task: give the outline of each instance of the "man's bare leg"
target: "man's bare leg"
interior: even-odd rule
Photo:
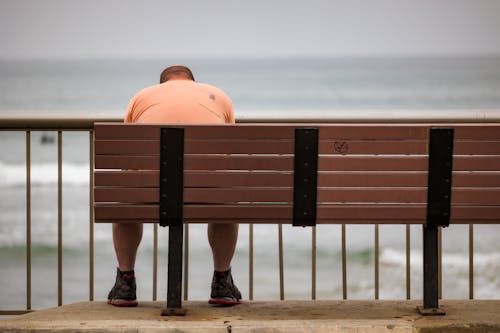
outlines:
[[[136,299],[136,285],[134,268],[137,250],[142,238],[143,228],[142,223],[126,224],[115,223],[112,227],[113,235],[113,240],[116,256],[118,263],[117,275],[115,284],[108,295],[108,304],[123,307],[130,307],[139,305]]]
[[[208,238],[212,250],[214,265],[214,274],[212,279],[211,292],[209,302],[210,304],[227,306],[239,304],[242,297],[240,292],[233,282],[231,271],[231,261],[235,251],[238,234],[238,224],[222,224],[213,223],[208,225]]]
[[[122,271],[130,271],[134,270],[137,250],[142,238],[143,231],[143,227],[142,223],[114,223],[112,227],[114,246],[118,263],[118,268]]]
[[[232,259],[235,251],[238,235],[238,224],[214,223],[208,224],[208,239],[212,250],[214,266],[214,270],[222,272],[226,271],[230,268]]]

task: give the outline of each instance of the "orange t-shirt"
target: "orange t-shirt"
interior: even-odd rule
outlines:
[[[169,81],[143,89],[136,94],[130,101],[125,118],[125,123],[179,123],[194,124],[198,123],[202,124],[209,123],[235,123],[232,103],[229,97],[221,90],[213,86],[189,80],[169,80]]]

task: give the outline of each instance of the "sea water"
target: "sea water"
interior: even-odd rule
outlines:
[[[0,114],[85,114],[101,114],[123,116],[131,96],[144,87],[157,83],[161,71],[166,65],[183,62],[191,67],[198,81],[214,84],[227,92],[232,98],[237,118],[334,118],[341,113],[356,114],[380,111],[415,113],[430,112],[437,114],[452,110],[466,113],[475,110],[487,110],[491,115],[500,113],[500,59],[496,58],[454,58],[339,59],[208,59],[37,61],[0,61]],[[26,306],[26,203],[25,132],[0,131],[0,272],[0,309],[20,309]],[[57,306],[57,133],[41,131],[31,133],[32,308]],[[65,131],[63,135],[63,284],[63,303],[69,303],[88,299],[89,272],[89,202],[88,133]],[[374,227],[347,225],[347,296],[351,299],[374,299]],[[284,299],[307,299],[311,297],[311,230],[284,225]],[[474,231],[474,285],[476,298],[500,298],[500,230],[498,226],[476,225]],[[380,299],[404,299],[406,295],[405,226],[380,226]],[[254,299],[279,299],[278,230],[277,225],[255,225],[254,230]],[[317,299],[342,299],[341,230],[337,225],[317,226]],[[443,230],[443,298],[468,298],[468,226],[455,225]],[[212,266],[205,225],[190,225],[189,299],[204,300],[208,298]],[[113,283],[116,266],[111,237],[111,225],[94,225],[95,300],[104,300]],[[152,300],[153,253],[152,226],[147,224],[136,267],[139,299]],[[249,226],[241,224],[239,241],[233,264],[234,277],[244,297],[248,298]],[[422,298],[422,226],[411,226],[411,298]],[[158,300],[166,297],[166,260],[167,233],[160,227],[159,237]]]

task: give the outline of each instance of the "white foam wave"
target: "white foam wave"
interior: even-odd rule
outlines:
[[[24,186],[26,183],[26,164],[11,164],[0,162],[0,187],[9,187]],[[30,177],[32,186],[42,186],[46,185],[57,184],[58,180],[57,163],[42,163],[38,164],[32,164],[31,167]],[[62,165],[62,180],[64,185],[87,185],[89,182],[89,166],[85,164],[79,164],[68,162],[64,162]]]
[[[402,251],[391,248],[385,248],[381,250],[380,260],[381,264],[393,266],[406,266],[406,254]],[[451,268],[464,269],[468,269],[469,261],[468,253],[448,252],[443,252],[442,264]],[[500,260],[500,252],[491,252],[485,253],[476,251],[474,254],[474,266],[477,268],[487,267],[491,265],[497,265]],[[423,262],[422,251],[421,249],[412,249],[410,257],[411,265],[417,267],[421,267]]]

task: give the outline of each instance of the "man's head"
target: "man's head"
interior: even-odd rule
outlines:
[[[160,83],[163,83],[170,80],[190,80],[195,81],[194,77],[191,71],[188,67],[179,65],[175,65],[177,66],[171,66],[165,69],[161,74],[160,79]]]

